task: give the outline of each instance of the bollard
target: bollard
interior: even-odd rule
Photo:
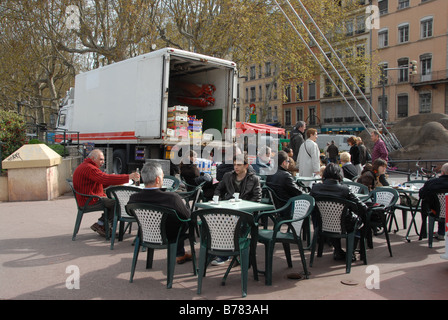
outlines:
[[[445,216],[445,254],[440,256],[443,259],[448,260],[448,218],[448,205],[447,207],[448,199],[448,194],[446,194],[445,197],[445,211],[446,209]]]

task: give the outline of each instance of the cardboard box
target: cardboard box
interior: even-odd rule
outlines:
[[[168,107],[168,113],[177,112],[189,113],[188,112],[188,107],[186,106],[181,106],[177,105],[179,106]]]
[[[173,122],[169,122],[167,123],[167,127],[172,129],[181,128],[188,129],[188,123],[184,121],[175,121]]]
[[[173,117],[168,117],[168,122],[177,122],[181,121],[189,123],[188,122],[188,117],[186,116],[171,116]]]

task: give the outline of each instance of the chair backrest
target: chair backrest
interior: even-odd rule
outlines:
[[[196,186],[193,190],[185,192],[178,192],[179,196],[184,200],[188,208],[192,211],[194,210],[195,206],[195,205],[199,200],[202,193],[202,188],[204,184],[204,183],[199,184],[201,185]]]
[[[129,200],[132,194],[142,191],[140,188],[132,186],[113,186],[106,189],[106,195],[110,198],[114,199],[116,208],[115,209],[118,217],[131,217],[127,213],[125,207]]]
[[[295,220],[291,224],[296,234],[300,235],[304,219],[309,216],[314,209],[315,203],[314,198],[308,195],[300,195],[290,199],[287,204],[290,205],[291,214],[290,219]]]
[[[443,192],[437,193],[437,197],[439,201],[439,218],[445,218],[446,220],[446,194],[448,194],[448,190],[444,190]]]
[[[287,201],[286,199],[283,199],[277,195],[275,191],[273,189],[266,185],[265,184],[262,188],[262,193],[265,192],[267,193],[269,197],[272,204],[274,205],[275,209],[278,209],[282,207]]]
[[[72,179],[68,178],[70,179],[66,179],[66,180],[69,185],[70,189],[71,189],[77,206],[78,210],[81,210],[87,206],[93,198],[98,198],[98,196],[91,195],[87,195],[80,193],[79,192],[75,190]],[[82,196],[88,198],[88,199],[84,206],[81,206],[77,195]]]
[[[125,207],[130,216],[134,216],[136,218],[139,228],[139,233],[142,240],[146,243],[156,245],[166,245],[168,242],[166,230],[166,225],[169,215],[177,217],[176,211],[172,209],[160,206],[158,206],[146,203],[132,203],[125,206]]]
[[[173,176],[167,175],[165,175],[163,181],[163,188],[165,188],[169,190],[170,191],[175,191],[179,188],[180,184],[180,180]]]
[[[236,210],[215,208],[209,209],[198,210],[193,213],[192,221],[196,221],[198,217],[201,221],[201,242],[206,243],[208,248],[214,251],[223,252],[238,252],[240,249],[241,239],[247,239],[248,235],[248,228],[254,226],[254,218],[252,214]]]
[[[343,181],[342,183],[348,186],[352,193],[357,194],[369,194],[369,190],[367,186],[363,184],[352,181]]]
[[[336,233],[343,233],[342,223],[341,222],[343,213],[349,210],[356,213],[357,211],[357,205],[353,202],[345,199],[327,196],[315,196],[315,205],[320,220],[321,226],[321,230],[325,232]]]
[[[378,187],[371,191],[370,196],[373,202],[382,205],[384,205],[386,209],[388,209],[394,206],[399,199],[399,195],[398,191],[390,187]]]

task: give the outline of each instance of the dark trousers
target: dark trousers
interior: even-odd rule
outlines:
[[[114,214],[115,200],[108,198],[101,198],[103,202],[103,204],[102,203],[98,202],[96,204],[92,205],[92,209],[93,208],[97,207],[99,211],[100,210],[101,210],[103,205],[108,209],[108,217],[109,223],[112,223]],[[104,212],[98,220],[104,223],[105,217]]]

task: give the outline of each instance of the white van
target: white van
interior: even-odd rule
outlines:
[[[331,141],[335,141],[335,144],[338,148],[340,152],[347,151],[348,153],[350,149],[350,145],[347,143],[347,139],[353,135],[342,135],[322,134],[318,134],[318,137],[316,143],[317,143],[320,150],[324,150],[326,148],[327,144],[327,143],[331,144]]]

